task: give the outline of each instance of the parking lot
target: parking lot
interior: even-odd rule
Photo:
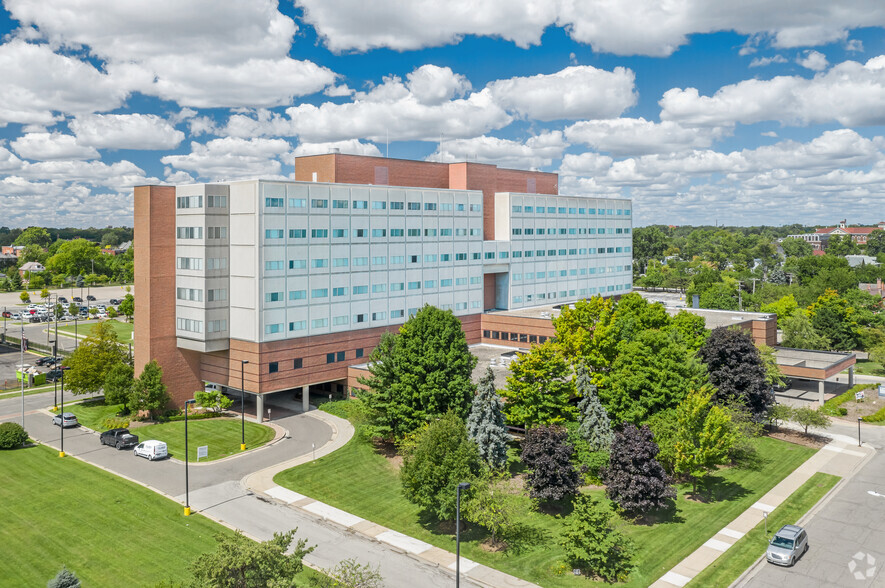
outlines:
[[[15,388],[16,382],[15,370],[20,361],[20,351],[18,346],[0,345],[0,385],[4,389]],[[38,356],[31,353],[25,353],[24,363],[32,365]]]

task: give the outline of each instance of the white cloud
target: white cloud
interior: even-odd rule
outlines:
[[[0,86],[0,127],[12,122],[29,124],[52,125],[60,118],[60,114],[73,114],[110,110],[120,106],[128,94],[127,86],[112,77],[102,73],[91,65],[77,59],[56,54],[47,46],[13,40],[0,46],[0,71],[2,75]]]
[[[50,133],[44,132],[42,133],[28,133],[12,141],[11,145],[20,157],[33,160],[80,159],[95,159],[101,156],[94,147],[80,144],[74,136],[56,132]]]
[[[456,74],[448,67],[441,67],[426,63],[407,75],[407,86],[409,90],[419,103],[430,106],[438,105],[464,95],[471,89],[471,84],[464,75]]]
[[[563,152],[568,145],[560,131],[553,131],[527,139],[526,143],[485,136],[468,139],[459,139],[443,142],[441,153],[439,148],[425,159],[429,161],[439,161],[452,162],[467,161],[494,164],[504,168],[535,169],[550,166],[554,160],[562,157]]]
[[[176,129],[167,121],[157,115],[149,114],[126,114],[124,115],[87,115],[78,117],[69,123],[71,130],[76,134],[78,144],[103,149],[131,149],[148,150],[175,149],[185,137],[184,133]]]
[[[628,108],[636,104],[638,97],[634,88],[635,75],[629,68],[617,67],[611,72],[588,66],[571,66],[553,74],[511,78],[492,82],[487,86],[496,101],[505,108],[513,111],[525,118],[540,120],[610,118],[618,116]]]
[[[769,65],[773,63],[787,63],[787,59],[781,55],[778,54],[771,57],[760,57],[754,58],[751,62],[748,67],[752,68],[759,67],[764,67]]]
[[[862,64],[852,61],[846,61],[808,79],[797,76],[781,76],[768,80],[747,80],[720,88],[713,96],[700,96],[698,90],[694,88],[668,90],[660,101],[662,120],[670,120],[686,125],[709,126],[725,126],[737,123],[750,124],[762,121],[773,120],[792,125],[803,125],[836,121],[846,126],[863,125],[876,125],[885,123],[885,111],[881,106],[885,101],[885,56],[879,56]]]
[[[95,57],[104,60],[109,75],[124,82],[128,88],[190,106],[203,107],[272,106],[290,103],[292,97],[314,93],[334,82],[336,74],[309,61],[296,60],[288,56],[297,27],[292,19],[279,12],[275,1],[236,2],[156,0],[148,7],[109,0],[46,0],[37,5],[25,0],[10,0],[4,4],[9,12],[26,27],[33,24],[53,46],[84,47]]]
[[[179,170],[194,172],[197,177],[212,181],[217,180],[262,177],[274,177],[280,174],[281,164],[277,158],[290,152],[290,143],[281,139],[263,139],[259,138],[248,140],[231,137],[219,138],[203,144],[191,142],[191,154],[163,156],[160,161]]]
[[[688,42],[691,34],[726,31],[763,36],[776,47],[789,48],[819,45],[845,39],[850,28],[885,25],[885,6],[864,0],[851,0],[835,3],[829,0],[806,0],[799,9],[793,2],[776,3],[754,0],[738,4],[705,0],[687,0],[663,3],[655,0],[640,0],[630,3],[607,0],[524,0],[515,4],[512,0],[486,0],[479,5],[471,0],[451,0],[443,4],[432,0],[378,0],[368,3],[351,0],[296,0],[295,4],[305,10],[305,21],[315,26],[324,43],[333,51],[366,50],[381,47],[404,50],[455,43],[467,35],[501,37],[521,47],[538,44],[547,26],[562,26],[574,40],[591,45],[596,52],[666,56]]]
[[[810,50],[803,52],[802,56],[796,58],[796,63],[803,67],[816,71],[821,71],[827,68],[828,64],[828,61],[825,55],[815,50]]]
[[[351,96],[356,92],[345,84],[340,85],[327,87],[323,92],[323,94],[332,97],[338,97]]]
[[[341,153],[348,154],[370,156],[381,156],[382,154],[376,145],[369,143],[363,143],[356,139],[342,141],[321,143],[302,143],[297,146],[292,153],[282,157],[283,162],[291,165],[295,164],[294,158],[310,155],[327,154],[337,150]]]
[[[564,133],[571,143],[583,143],[598,151],[607,152],[616,155],[638,155],[654,153],[662,153],[707,147],[724,134],[723,129],[711,127],[685,128],[671,121],[653,122],[640,117],[635,119],[631,118],[621,118],[591,121],[580,121],[566,128]]]

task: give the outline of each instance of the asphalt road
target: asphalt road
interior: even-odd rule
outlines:
[[[809,535],[809,551],[791,568],[784,568],[762,561],[737,585],[758,588],[817,588],[832,587],[863,588],[885,586],[885,469],[885,428],[873,425],[862,425],[861,437],[864,443],[877,449],[877,453],[826,502],[805,525]],[[857,428],[854,424],[835,421],[828,432],[853,437],[857,437]]]
[[[189,466],[189,502],[194,511],[211,517],[261,540],[271,539],[273,533],[298,528],[297,536],[306,538],[316,549],[304,559],[311,564],[328,570],[343,559],[354,558],[361,563],[379,567],[387,588],[450,587],[453,582],[452,574],[419,562],[404,553],[347,531],[342,527],[280,504],[260,499],[245,488],[241,481],[247,474],[310,452],[312,443],[319,447],[331,439],[332,431],[327,424],[310,416],[275,407],[272,414],[290,414],[273,422],[289,431],[289,438],[235,458]],[[120,451],[100,444],[98,434],[79,428],[64,431],[64,452],[117,474],[125,476],[184,502],[184,464],[169,460],[151,462],[134,456],[131,451]],[[51,418],[41,410],[51,405],[53,399],[50,393],[25,396],[25,427],[31,437],[55,448],[60,448],[60,429],[50,424]],[[0,421],[21,422],[21,398],[0,399]],[[351,484],[371,484],[372,480],[352,480]],[[470,580],[462,577],[462,586],[476,586]]]

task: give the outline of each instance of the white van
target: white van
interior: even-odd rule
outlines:
[[[156,440],[149,440],[138,444],[134,450],[134,454],[137,456],[145,457],[150,460],[161,459],[167,457],[167,444],[164,442]]]

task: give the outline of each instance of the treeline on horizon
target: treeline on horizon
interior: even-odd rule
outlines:
[[[62,240],[70,240],[81,238],[94,242],[101,243],[108,232],[114,235],[117,244],[132,240],[134,235],[134,229],[130,227],[115,227],[109,226],[104,228],[76,228],[70,227],[64,228],[44,227],[49,233],[53,241]],[[0,246],[12,245],[16,240],[28,227],[14,228],[3,226],[0,229]]]

